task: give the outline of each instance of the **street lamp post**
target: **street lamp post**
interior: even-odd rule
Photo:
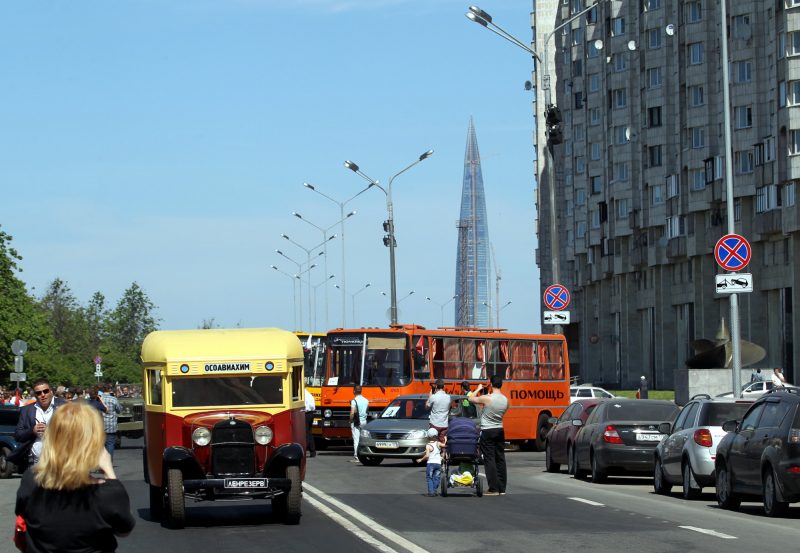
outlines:
[[[434,153],[432,149],[420,155],[418,159],[391,177],[386,188],[382,187],[379,182],[373,179],[362,172],[357,164],[349,160],[345,161],[344,166],[351,170],[374,186],[383,191],[386,197],[386,206],[388,219],[384,225],[384,230],[388,233],[384,238],[384,245],[389,246],[390,258],[390,283],[391,299],[390,316],[391,324],[397,324],[397,301],[396,286],[395,253],[396,242],[394,229],[393,206],[391,194],[392,187],[392,183],[395,178],[429,157]]]
[[[297,282],[296,278],[292,275],[282,270],[275,265],[271,265],[271,268],[284,275],[291,279],[293,287],[293,327],[296,331],[300,329],[297,325],[297,311],[298,307],[297,300]]]
[[[292,212],[292,215],[307,223],[321,232],[323,236],[324,250],[325,259],[324,262],[324,274],[328,274],[327,261],[327,243],[328,239],[327,232],[329,231],[338,224],[343,224],[344,220],[356,214],[356,211],[352,211],[346,215],[339,221],[325,228],[319,226],[307,219],[297,212]],[[326,284],[325,289],[325,326],[327,330],[329,325],[328,314],[328,292],[327,279],[322,283]],[[315,293],[315,302],[316,300],[316,291]],[[315,304],[315,313],[316,311],[316,302]]]
[[[342,327],[346,328],[346,274],[345,257],[344,222],[347,218],[344,213],[344,208],[348,203],[367,190],[372,187],[372,183],[348,199],[342,202],[338,201],[317,189],[314,185],[304,182],[302,186],[320,195],[339,206],[340,210],[340,231],[342,248],[342,284],[340,287],[342,294]]]
[[[499,303],[494,306],[496,314],[495,323],[496,321],[496,327],[500,328],[500,312],[507,307],[513,302],[508,300],[504,305],[500,306]],[[487,302],[481,302],[488,307],[491,312],[492,306],[493,307],[491,303]]]
[[[351,299],[352,315],[353,325],[355,326],[356,315],[355,302],[355,296],[362,292],[371,286],[371,283],[366,283],[363,287],[356,292],[351,295]]]
[[[552,30],[544,39],[544,61],[538,56],[537,52],[516,38],[494,23],[490,15],[476,6],[470,6],[465,17],[479,24],[530,54],[542,66],[543,74],[541,78],[542,86],[545,92],[545,117],[547,123],[548,115],[560,119],[560,115],[556,116],[557,108],[551,104],[551,94],[547,43],[554,34],[568,25],[576,19],[597,6],[596,2],[566,20]],[[553,171],[553,143],[550,126],[548,123],[548,138],[545,150],[545,167],[548,193],[549,197],[551,267],[553,283],[560,283],[560,264],[559,239],[556,220],[555,179]],[[561,325],[556,325],[554,329],[555,333],[561,333]],[[537,124],[539,123],[537,113]]]
[[[307,253],[307,259],[308,269],[302,272],[310,271],[311,268],[316,267],[317,264],[311,265],[311,252],[325,245],[329,241],[334,239],[337,235],[333,235],[324,241],[311,248],[307,248],[297,242],[285,234],[281,234],[281,237],[287,240]],[[311,296],[311,291],[310,276],[309,274],[308,285],[309,307],[309,316],[308,314],[309,324],[311,324],[312,315]],[[324,256],[324,251],[319,253]],[[313,331],[315,329],[308,329],[309,331]]]
[[[459,295],[455,295],[445,302],[446,303],[441,304],[435,301],[430,297],[426,295],[426,300],[430,301],[440,307],[441,322],[441,326],[444,327],[444,317],[443,313],[444,311],[444,307],[456,299]]]
[[[327,312],[327,284],[331,279],[335,278],[335,275],[330,275],[321,282],[317,284],[312,286],[314,295],[314,301],[313,299],[314,309],[314,327],[317,328],[317,315],[316,317],[317,309],[317,290],[320,286],[325,285],[326,295],[326,317],[325,326],[326,330],[328,329]]]

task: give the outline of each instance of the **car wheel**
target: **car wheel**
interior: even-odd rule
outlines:
[[[688,461],[683,464],[682,471],[682,497],[687,500],[694,500],[700,498],[702,487],[692,487],[693,481],[696,485],[696,479],[690,464]]]
[[[478,497],[482,497],[483,493],[482,481],[480,477],[481,476],[478,476],[475,481],[476,491],[476,496]]]
[[[568,449],[567,468],[568,474],[569,474],[574,476],[576,463],[574,448],[570,445],[568,445]]]
[[[764,474],[763,481],[763,499],[764,511],[767,516],[776,517],[784,516],[788,513],[789,503],[779,500],[778,495],[777,483],[774,472],[771,467],[767,467]]]
[[[163,488],[159,486],[149,485],[149,495],[150,515],[151,521],[159,521],[162,519],[164,510],[164,493]]]
[[[671,492],[672,486],[667,480],[663,470],[663,467],[660,458],[657,458],[655,462],[654,475],[654,490],[656,494],[663,495],[667,495]]]
[[[442,497],[448,497],[448,476],[447,471],[443,471],[440,486],[440,493]],[[480,476],[477,477],[480,478]]]
[[[555,473],[560,471],[560,464],[553,462],[550,442],[548,440],[545,447],[545,467],[547,472]]]
[[[534,445],[537,451],[543,451],[545,448],[546,436],[550,428],[549,417],[545,413],[541,413],[538,418],[537,425],[537,433]]]
[[[591,460],[591,482],[596,483],[604,483],[607,479],[607,473],[600,468],[598,460],[596,455],[592,451],[590,462]]]
[[[11,452],[8,447],[2,446],[4,447],[0,447],[0,478],[5,479],[9,478],[13,475],[16,470],[16,466],[8,460],[8,456]]]
[[[183,485],[183,475],[179,469],[169,469],[167,475],[167,500],[169,523],[170,528],[181,529],[185,527],[185,499]]]
[[[716,493],[718,505],[724,509],[731,510],[735,510],[739,508],[741,501],[732,491],[732,485],[729,472],[726,465],[722,464],[717,468],[716,483]]]
[[[382,463],[382,461],[385,459],[382,457],[359,455],[358,458],[361,463],[366,466],[376,466]]]
[[[571,447],[570,450],[572,457],[573,462],[572,467],[572,474],[574,478],[579,479],[584,479],[586,476],[586,471],[580,468],[578,458],[578,454],[575,447]]]

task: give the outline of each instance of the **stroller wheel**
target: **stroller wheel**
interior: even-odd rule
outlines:
[[[441,490],[441,496],[443,497],[447,497],[448,493],[448,480],[447,473],[443,473],[440,486]]]
[[[478,497],[482,497],[483,493],[482,485],[482,481],[479,475],[478,475],[475,482],[476,492],[476,496]]]

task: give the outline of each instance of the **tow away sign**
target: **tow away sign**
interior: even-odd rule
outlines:
[[[716,293],[721,294],[748,293],[753,291],[753,281],[752,274],[746,273],[736,273],[734,274],[719,274],[715,276],[715,287]]]
[[[543,322],[545,324],[559,325],[570,324],[570,311],[544,311]]]

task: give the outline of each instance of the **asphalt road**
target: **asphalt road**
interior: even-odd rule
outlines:
[[[351,451],[330,449],[309,460],[301,525],[290,527],[273,520],[268,502],[188,503],[189,524],[185,530],[170,530],[149,519],[146,487],[141,478],[141,441],[126,441],[115,457],[118,473],[130,495],[138,526],[130,536],[120,540],[119,551],[221,552],[251,550],[284,552],[337,551],[356,552],[458,552],[575,551],[610,552],[710,552],[795,551],[800,540],[800,505],[793,507],[788,518],[773,520],[762,516],[759,504],[744,504],[741,513],[718,510],[710,488],[699,501],[685,502],[677,496],[654,496],[650,478],[611,478],[607,484],[599,485],[543,471],[543,453],[507,452],[510,472],[507,496],[478,497],[453,490],[449,497],[425,497],[424,467],[416,467],[405,461],[366,467],[349,462]],[[0,517],[7,522],[7,539],[0,540],[0,551],[15,551],[10,541],[14,498],[19,478],[0,481]]]

